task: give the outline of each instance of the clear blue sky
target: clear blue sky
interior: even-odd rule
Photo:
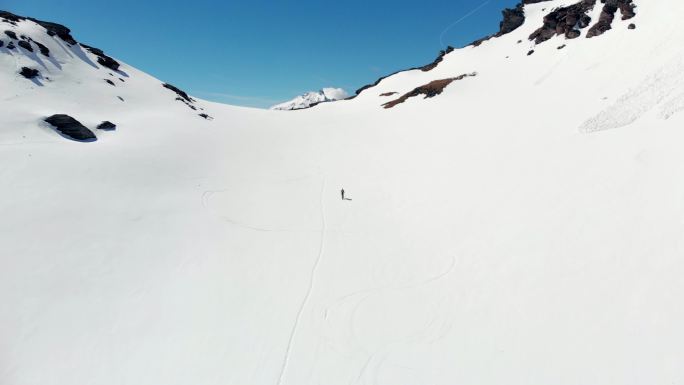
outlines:
[[[326,87],[341,87],[350,92],[390,72],[431,62],[441,48],[440,37],[445,29],[475,9],[479,9],[443,34],[444,44],[461,46],[497,30],[502,8],[514,6],[519,0],[412,0],[350,0],[342,1],[320,0],[281,1],[273,0],[204,0],[182,1],[123,0],[111,1],[77,0],[0,0],[0,8],[19,14],[64,24],[71,28],[76,39],[102,49],[107,53],[201,98],[233,104],[264,107],[289,99],[301,93]]]

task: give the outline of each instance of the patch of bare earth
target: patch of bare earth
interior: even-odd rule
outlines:
[[[441,94],[448,85],[455,81],[461,80],[467,77],[477,76],[476,72],[468,74],[463,74],[456,77],[438,80],[435,80],[429,83],[416,88],[409,92],[403,95],[399,98],[383,104],[382,106],[386,109],[391,108],[399,104],[403,103],[411,97],[415,97],[420,95],[424,95],[424,99],[431,98]]]

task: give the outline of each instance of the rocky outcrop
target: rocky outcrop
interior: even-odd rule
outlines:
[[[70,116],[63,114],[56,114],[45,119],[45,121],[51,125],[63,136],[69,139],[76,140],[74,141],[89,142],[96,141],[97,139],[94,133],[75,119]]]
[[[542,27],[536,30],[529,36],[529,40],[533,40],[537,44],[542,43],[558,35],[564,35],[566,39],[573,39],[581,36],[581,30],[590,26],[592,20],[589,14],[597,4],[597,0],[582,0],[574,4],[567,6],[554,9],[548,14],[544,18]],[[623,20],[629,19],[635,16],[633,0],[600,0],[604,5],[598,20],[587,32],[586,37],[589,38],[601,35],[611,28],[616,12],[620,10]]]
[[[589,38],[601,35],[612,28],[612,24],[616,13],[619,9],[622,15],[622,20],[632,19],[635,15],[634,9],[635,7],[631,0],[601,0],[604,5],[597,23],[591,27],[587,34],[587,38]]]
[[[22,67],[22,68],[19,73],[19,74],[28,79],[32,79],[37,77],[41,74],[40,73],[37,69],[34,69],[26,67]]]
[[[591,18],[588,13],[594,8],[597,0],[583,0],[572,5],[555,9],[544,17],[543,22],[543,26],[534,31],[529,37],[529,40],[534,40],[537,45],[548,40],[557,35],[563,35],[568,39],[578,38],[581,34],[580,30],[589,26],[591,22]]]
[[[424,99],[431,98],[441,94],[446,87],[453,82],[477,75],[476,73],[471,73],[469,74],[463,74],[457,77],[438,80],[433,81],[429,83],[416,88],[409,92],[403,95],[399,98],[383,104],[382,106],[386,109],[391,108],[399,104],[403,103],[411,97],[415,97],[420,95],[424,95]]]
[[[508,8],[503,10],[502,13],[503,19],[500,23],[500,28],[497,34],[500,36],[511,32],[523,25],[525,20],[524,9],[523,3],[519,3],[515,8]]]
[[[478,46],[489,39],[502,36],[515,30],[525,23],[524,5],[538,3],[552,0],[523,0],[513,8],[507,8],[502,11],[502,20],[500,23],[498,32],[494,34],[483,37],[474,41],[469,45]]]
[[[378,96],[385,97],[391,96],[397,94],[397,92],[386,92],[381,94]]]
[[[80,45],[90,52],[97,56],[97,62],[101,65],[107,68],[111,69],[115,71],[119,69],[120,64],[115,60],[107,55],[100,49],[90,46],[81,43]]]
[[[60,24],[49,22],[44,21],[32,18],[20,16],[14,14],[6,11],[0,11],[0,17],[13,23],[25,20],[29,20],[34,22],[40,25],[45,28],[49,36],[57,36],[67,43],[73,45],[77,44],[76,40],[72,37],[70,33],[70,29]]]
[[[6,34],[4,35],[6,35],[12,39],[17,40],[19,39],[14,31],[7,30],[3,32]]]
[[[168,83],[164,83],[162,86],[174,92],[178,95],[180,99],[185,101],[189,103],[192,103],[196,101],[190,97],[187,93],[180,89]]]
[[[100,130],[108,131],[112,131],[116,129],[116,125],[108,121],[103,121],[103,122],[99,124],[96,128]]]
[[[450,46],[449,46],[444,50],[440,50],[440,51],[437,58],[432,62],[424,66],[420,67],[415,67],[411,69],[419,69],[424,72],[427,72],[435,68],[439,63],[443,61],[444,57],[445,56],[449,53],[451,53],[454,49],[454,47]]]

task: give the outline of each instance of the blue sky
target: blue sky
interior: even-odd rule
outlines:
[[[497,30],[503,8],[514,6],[519,0],[428,0],[422,1],[392,0],[355,0],[337,1],[315,0],[283,1],[269,0],[204,0],[182,1],[119,0],[115,2],[86,0],[0,0],[0,8],[19,14],[62,23],[71,28],[76,39],[103,49],[107,53],[201,98],[233,104],[264,107],[289,99],[301,93],[326,87],[341,87],[351,92],[387,73],[432,61],[442,47],[441,43],[460,46]],[[453,25],[456,21],[475,10],[472,15]]]

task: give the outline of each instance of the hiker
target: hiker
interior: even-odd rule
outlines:
[[[341,196],[342,200],[345,200],[345,193],[344,189],[341,189]]]

